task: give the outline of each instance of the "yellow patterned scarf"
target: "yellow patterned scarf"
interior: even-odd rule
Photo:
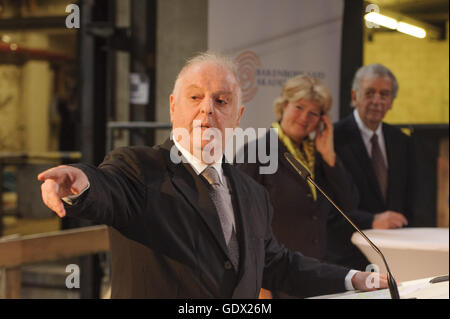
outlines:
[[[315,153],[315,145],[314,141],[307,137],[301,142],[300,148],[296,146],[290,138],[286,135],[284,133],[279,123],[278,122],[274,122],[271,127],[278,129],[278,136],[288,150],[297,160],[303,164],[310,174],[312,179],[314,179]],[[313,198],[315,202],[317,198],[317,193],[315,187],[308,181],[311,193]]]

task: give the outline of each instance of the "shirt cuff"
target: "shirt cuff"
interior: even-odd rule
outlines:
[[[354,286],[353,288],[352,280],[353,276],[359,271],[353,269],[349,271],[345,278],[345,289],[348,290],[355,290]]]
[[[90,187],[90,183],[88,181],[88,186],[81,192],[78,194],[70,195],[66,197],[61,198],[65,203],[69,205],[73,205],[80,196],[87,191]]]

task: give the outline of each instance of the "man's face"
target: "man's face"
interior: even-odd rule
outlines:
[[[373,77],[368,77],[362,80],[360,86],[358,95],[353,89],[352,94],[352,99],[360,117],[366,126],[373,130],[375,130],[382,121],[386,114],[392,107],[393,98],[392,81],[390,77],[386,76],[375,76]]]
[[[183,147],[189,150],[193,155],[197,151],[202,151],[205,146],[211,142],[211,136],[207,136],[204,132],[208,129],[214,129],[221,134],[222,152],[225,146],[225,129],[229,127],[233,129],[237,127],[245,107],[238,105],[238,84],[230,71],[217,64],[209,62],[205,62],[190,67],[185,71],[180,80],[177,96],[170,95],[170,112],[173,129],[184,129],[189,135],[189,145],[183,140],[179,141]],[[202,132],[194,136],[194,132]],[[196,137],[199,141],[195,141]]]

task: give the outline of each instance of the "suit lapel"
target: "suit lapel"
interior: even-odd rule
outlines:
[[[383,132],[387,158],[388,163],[388,188],[387,192],[386,205],[390,200],[390,193],[391,187],[394,183],[393,182],[397,175],[394,173],[396,170],[395,164],[399,162],[393,159],[398,158],[402,158],[397,155],[398,148],[395,147],[395,141],[393,141],[394,137],[390,135],[387,126],[383,124]]]
[[[362,167],[362,171],[367,175],[369,182],[373,192],[376,193],[380,201],[384,202],[378,182],[372,166],[371,158],[370,158],[366,148],[362,137],[353,114],[351,116],[351,120],[349,123],[349,130],[352,132],[348,135],[352,138],[351,145],[352,151],[355,156],[358,160]]]
[[[208,196],[208,189],[207,182],[203,180],[203,177],[197,175],[188,163],[182,163],[176,164],[171,161],[170,156],[170,148],[174,145],[172,141],[168,139],[161,147],[167,151],[165,155],[168,169],[172,172],[171,179],[174,186],[191,205],[200,216],[225,254],[228,255],[228,251],[218,215],[214,204]]]

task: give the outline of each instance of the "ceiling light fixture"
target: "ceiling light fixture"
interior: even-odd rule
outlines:
[[[393,18],[375,12],[371,12],[363,16],[365,20],[390,29],[396,30],[403,33],[419,38],[426,38],[426,33],[425,29],[418,27],[414,25],[403,22],[400,22]]]
[[[390,29],[397,29],[398,22],[394,19],[384,15],[375,12],[371,12],[367,14],[364,17],[365,20]]]
[[[425,38],[426,36],[426,31],[422,28],[403,22],[399,22],[397,28],[398,31],[418,38]]]

